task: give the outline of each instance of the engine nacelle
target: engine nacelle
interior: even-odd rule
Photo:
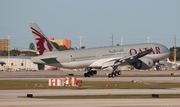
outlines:
[[[153,65],[153,60],[152,59],[147,57],[142,57],[144,58],[140,58],[131,64],[137,69],[148,69],[152,67]]]

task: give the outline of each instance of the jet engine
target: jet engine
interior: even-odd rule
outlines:
[[[143,70],[151,68],[153,65],[153,60],[152,59],[147,57],[145,57],[137,59],[134,63],[133,61],[132,65],[137,69],[145,69]]]

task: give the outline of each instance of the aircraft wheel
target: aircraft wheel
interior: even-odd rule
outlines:
[[[109,79],[110,78],[112,77],[110,72],[108,75]]]
[[[84,73],[84,77],[87,77],[87,73]]]
[[[112,73],[111,76],[113,79],[115,77],[115,73]]]
[[[121,75],[121,71],[118,71],[118,75]]]
[[[95,74],[91,71],[89,72],[88,72],[90,76],[93,76]]]
[[[87,74],[87,77],[90,77],[91,75],[91,73],[89,71]]]
[[[92,70],[93,74],[95,74],[96,76],[97,72],[95,69],[93,72]]]
[[[118,71],[116,71],[114,72],[115,76],[118,76]]]

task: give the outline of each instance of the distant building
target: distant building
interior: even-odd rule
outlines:
[[[0,38],[0,50],[3,51],[3,50],[8,51],[10,47],[10,39],[8,38]]]
[[[66,39],[60,40],[56,40],[53,38],[49,38],[49,40],[56,43],[60,46],[66,46],[66,48],[70,49],[71,47],[71,40]]]
[[[11,71],[16,71],[21,69],[22,70],[38,70],[38,68],[37,64],[35,64],[31,61],[31,57],[27,56],[29,57],[25,56],[9,56],[11,57],[4,56],[0,56],[0,62],[4,62],[5,64],[0,65],[0,70],[7,68],[11,69]]]
[[[9,56],[11,57],[4,56],[0,56],[0,71],[26,71],[24,70],[28,71],[43,70],[56,70],[57,68],[53,66],[38,64],[34,64],[31,60],[31,56]]]

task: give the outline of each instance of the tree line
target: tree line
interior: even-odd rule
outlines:
[[[34,43],[30,43],[29,47],[30,48],[25,51],[21,51],[21,49],[13,48],[15,49],[10,50],[10,56],[37,56],[38,55],[36,51]],[[59,46],[57,43],[53,42],[52,43],[57,50],[61,51],[65,50],[69,50],[70,49],[66,48],[66,46]],[[4,50],[2,51],[0,51],[0,56],[8,56],[8,51]]]
[[[174,47],[172,47],[169,49],[170,51],[169,59],[172,61],[174,60]],[[180,47],[176,47],[177,51],[176,49],[176,60],[179,61],[180,61]]]

